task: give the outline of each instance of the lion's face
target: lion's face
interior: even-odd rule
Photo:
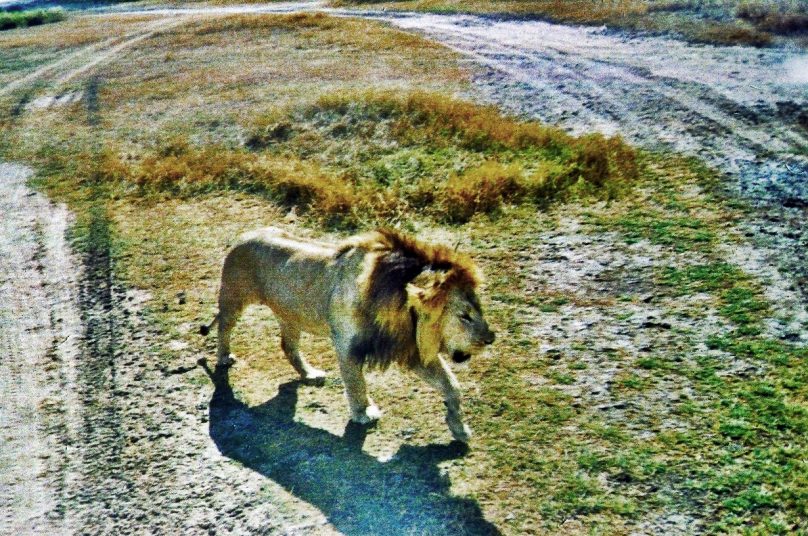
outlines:
[[[485,346],[494,343],[495,335],[484,318],[478,297],[472,288],[454,288],[450,293],[443,313],[441,349],[447,353],[455,363],[465,362],[474,354],[482,350]]]

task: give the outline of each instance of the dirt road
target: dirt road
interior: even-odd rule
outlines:
[[[33,171],[25,167],[0,164],[0,211],[3,215],[0,230],[0,343],[4,356],[4,374],[0,375],[0,442],[0,533],[47,533],[61,529],[61,522],[49,515],[56,508],[61,477],[58,468],[65,446],[60,445],[61,431],[75,416],[65,408],[72,406],[75,360],[82,331],[77,305],[77,284],[79,277],[70,250],[64,242],[69,219],[65,207],[51,204],[46,198],[28,189],[24,183]]]

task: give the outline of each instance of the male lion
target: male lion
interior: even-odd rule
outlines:
[[[455,439],[467,442],[471,431],[463,422],[457,380],[438,352],[445,352],[457,363],[465,361],[495,338],[483,316],[476,290],[479,281],[478,270],[470,259],[443,246],[424,244],[393,230],[385,229],[353,237],[335,245],[294,237],[277,228],[266,228],[246,234],[225,258],[219,294],[219,312],[210,324],[201,328],[203,336],[218,322],[218,365],[231,365],[230,334],[245,306],[258,303],[269,306],[277,316],[281,329],[281,345],[285,354],[305,382],[321,382],[325,373],[309,365],[299,353],[300,332],[330,336],[335,347],[351,413],[351,419],[360,423],[375,421],[382,414],[366,393],[363,366],[385,369],[394,362],[412,370],[443,394],[447,408],[447,424]]]

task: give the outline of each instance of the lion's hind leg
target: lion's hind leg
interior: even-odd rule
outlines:
[[[308,384],[321,385],[324,383],[326,373],[322,370],[316,368],[310,365],[301,355],[299,351],[300,330],[283,322],[281,325],[281,346],[287,358],[294,368],[300,375],[303,382]]]
[[[218,323],[218,335],[217,366],[229,366],[233,364],[235,360],[234,356],[230,353],[230,341],[231,333],[242,313],[246,305],[240,301],[226,300],[220,300],[219,306]]]

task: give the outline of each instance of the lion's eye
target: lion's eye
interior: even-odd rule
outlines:
[[[472,322],[472,318],[469,313],[463,313],[460,318],[463,321],[467,323],[468,323]]]

